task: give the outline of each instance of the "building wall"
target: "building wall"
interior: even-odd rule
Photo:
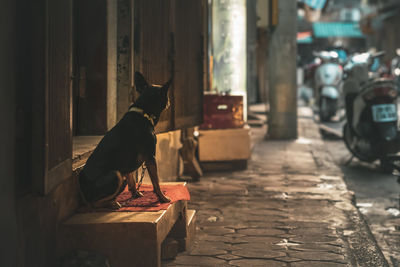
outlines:
[[[397,13],[398,14],[391,17],[384,21],[383,20],[382,30],[376,33],[377,37],[377,48],[386,52],[385,61],[390,61],[395,55],[396,48],[400,48],[400,35],[399,31],[400,19],[400,7]]]
[[[57,16],[58,13],[51,13],[53,9],[65,15],[57,2],[46,0],[35,1],[17,0],[19,18],[17,27],[22,31],[9,30],[8,35],[12,37],[14,32],[21,32],[18,36],[18,68],[16,74],[19,78],[18,84],[11,84],[13,75],[4,70],[11,71],[12,64],[3,67],[4,60],[0,63],[2,74],[6,74],[10,82],[7,96],[0,98],[9,103],[7,112],[2,112],[0,116],[7,115],[4,122],[10,130],[4,140],[9,142],[7,154],[2,156],[1,162],[9,165],[1,177],[10,177],[7,183],[1,183],[1,200],[7,205],[2,211],[9,221],[1,220],[1,225],[7,224],[6,247],[15,250],[10,254],[10,260],[17,260],[17,264],[9,265],[20,267],[29,266],[50,267],[57,266],[57,233],[59,225],[66,219],[76,212],[81,204],[77,186],[78,169],[71,171],[71,166],[60,181],[45,188],[47,181],[46,155],[52,156],[53,154],[46,154],[47,128],[50,123],[46,112],[50,113],[51,123],[59,122],[69,127],[61,134],[73,137],[70,126],[72,119],[70,88],[58,83],[57,77],[63,77],[69,72],[61,72],[64,76],[48,75],[45,69],[54,66],[49,73],[70,67],[71,54],[61,60],[53,60],[71,50],[71,46],[65,44],[58,53],[51,53],[49,57],[50,66],[45,56],[48,52],[46,44],[48,36],[57,38],[49,38],[52,49],[63,37],[70,36],[71,32],[82,42],[73,43],[76,56],[73,60],[75,70],[80,71],[80,66],[86,66],[85,71],[92,71],[86,78],[86,94],[79,95],[79,90],[75,96],[87,98],[79,103],[84,106],[86,113],[76,125],[84,127],[76,134],[82,134],[86,128],[88,133],[104,133],[104,127],[113,123],[110,119],[110,110],[107,110],[107,100],[113,100],[108,106],[119,107],[119,116],[124,113],[132,99],[126,100],[133,61],[131,55],[125,54],[125,69],[119,72],[118,78],[125,78],[124,84],[115,91],[115,85],[110,85],[108,81],[115,80],[116,66],[116,44],[120,55],[124,47],[131,52],[133,43],[127,43],[122,31],[119,36],[114,34],[112,38],[115,42],[112,47],[107,41],[107,31],[114,31],[117,24],[115,13],[124,13],[123,5],[118,11],[115,5],[106,7],[112,0],[94,1],[102,9],[92,9],[91,3],[78,1],[73,2],[81,13],[70,12],[71,16]],[[158,134],[157,152],[158,172],[161,181],[176,181],[181,171],[181,161],[179,157],[180,139],[180,130]],[[185,127],[184,123],[195,125],[201,121],[201,98],[195,97],[192,102],[186,101],[181,91],[187,89],[186,95],[202,95],[202,82],[194,86],[182,82],[179,88],[175,89],[175,98],[191,108],[192,115],[181,111],[188,119],[179,126]],[[192,71],[198,80],[203,81],[201,64],[203,44],[199,44],[195,57],[189,57],[201,67],[190,70],[191,62],[181,68],[179,77],[187,77],[186,72]],[[59,116],[45,108],[48,100],[46,96],[47,91],[54,95],[68,93],[56,100],[63,102],[63,116]],[[51,140],[60,140],[52,143],[61,149],[71,150],[72,145],[54,132]],[[10,56],[15,45],[2,43],[0,47],[2,53]],[[70,22],[74,14],[82,24],[76,24],[77,28],[72,29]],[[14,109],[13,95],[14,91],[18,96],[18,109]],[[18,197],[14,204],[14,183],[18,184]],[[13,169],[14,151],[17,155],[18,168]],[[113,95],[105,96],[107,86],[113,88]],[[185,41],[186,28],[182,30],[179,41]],[[86,102],[91,96],[98,100],[91,104]],[[50,13],[53,24],[47,25],[47,19]],[[16,21],[13,17],[4,16],[3,18],[12,22]],[[10,1],[4,10],[13,9]],[[46,80],[51,80],[51,87],[46,87]],[[131,19],[121,16],[125,24]],[[72,3],[72,0],[58,0],[64,3]],[[169,58],[171,54],[160,54],[164,58]],[[101,122],[97,125],[95,120],[100,117]],[[154,35],[153,31],[145,31],[149,35]],[[196,29],[201,30],[201,21]],[[87,17],[86,10],[93,16]],[[203,13],[199,12],[198,17],[202,18]],[[97,108],[101,109],[101,113],[96,113]],[[177,58],[185,55],[177,53]],[[85,123],[93,123],[91,128]],[[13,171],[18,169],[18,177]],[[199,90],[195,92],[190,92],[194,88]],[[51,8],[45,9],[50,2]],[[47,27],[51,29],[50,33],[46,31]],[[83,41],[85,47],[79,46]],[[84,28],[78,27],[84,23]],[[187,79],[192,82],[197,79]],[[199,9],[190,9],[194,12]],[[197,105],[194,109],[194,100]],[[66,159],[71,162],[70,156]],[[19,128],[14,131],[14,126]],[[189,32],[191,27],[187,25]],[[150,182],[148,178],[144,182]],[[99,30],[94,31],[91,27]]]
[[[0,261],[3,266],[16,266],[17,234],[15,204],[15,186],[16,179],[15,172],[15,135],[16,131],[15,112],[15,95],[16,87],[15,80],[16,76],[15,67],[16,38],[15,34],[16,10],[14,0],[6,0],[0,2],[0,15],[1,19],[0,28],[2,39],[0,46],[0,119],[3,129],[0,133],[0,137],[2,149],[0,151],[0,207],[1,211],[0,228],[0,234],[1,238],[0,243],[1,256]]]

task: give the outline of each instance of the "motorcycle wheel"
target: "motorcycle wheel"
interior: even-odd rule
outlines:
[[[343,140],[347,148],[354,156],[363,161],[368,162],[372,162],[377,159],[375,158],[371,158],[362,154],[361,154],[355,149],[353,149],[351,144],[352,144],[354,138],[349,125],[347,121],[343,127]]]
[[[320,102],[319,109],[320,121],[325,122],[326,122],[330,121],[332,117],[336,114],[337,106],[337,101],[336,99],[332,99],[325,97],[321,97]]]
[[[381,158],[380,160],[379,158],[379,166],[382,172],[388,174],[392,174],[394,169],[393,163],[389,160],[385,158]]]
[[[392,174],[395,169],[398,172],[400,172],[400,155],[393,154],[395,155],[389,155],[385,156],[385,158],[380,159],[380,166],[382,170],[386,173],[388,173]]]

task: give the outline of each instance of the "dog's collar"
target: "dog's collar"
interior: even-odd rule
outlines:
[[[155,117],[156,116],[145,113],[143,109],[136,107],[132,106],[134,107],[129,108],[128,112],[135,112],[140,114],[148,120],[152,125],[154,128],[154,123]]]

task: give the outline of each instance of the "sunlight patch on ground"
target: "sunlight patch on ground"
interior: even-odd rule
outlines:
[[[398,209],[394,208],[391,208],[387,209],[387,212],[396,217],[400,215],[400,211]]]
[[[295,142],[299,144],[303,144],[307,145],[312,143],[312,140],[310,139],[305,138],[301,137],[297,139],[296,140]]]

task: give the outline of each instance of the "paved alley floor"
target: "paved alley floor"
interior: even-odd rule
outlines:
[[[340,169],[335,165],[322,141],[317,127],[310,116],[300,110],[299,123],[299,136],[297,140],[284,141],[264,140],[265,128],[252,128],[255,143],[251,159],[246,170],[231,172],[218,172],[208,173],[197,182],[188,184],[191,195],[190,208],[197,210],[197,230],[195,242],[190,252],[180,253],[175,260],[163,262],[163,266],[320,266],[388,266],[386,262],[361,215],[354,204],[353,195],[346,187]]]

